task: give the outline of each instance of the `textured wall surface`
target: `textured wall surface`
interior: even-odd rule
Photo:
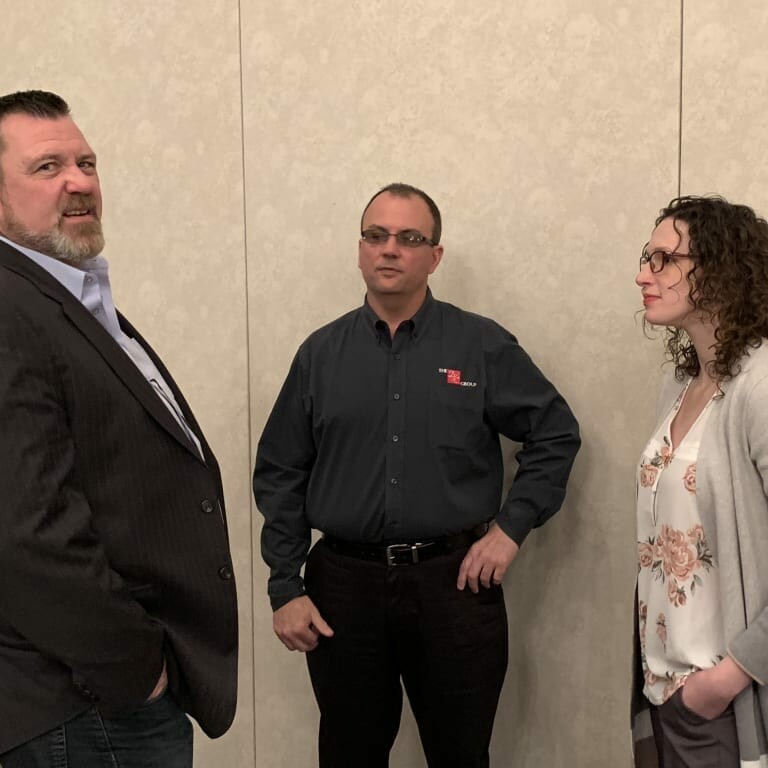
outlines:
[[[64,94],[100,158],[108,249],[117,303],[156,346],[181,384],[222,463],[240,596],[242,637],[240,705],[234,728],[220,742],[197,737],[197,768],[308,768],[316,763],[316,711],[302,655],[288,653],[273,636],[258,543],[260,517],[251,504],[249,478],[256,441],[297,346],[310,331],[362,302],[364,288],[355,264],[360,209],[377,188],[395,179],[426,188],[443,210],[446,255],[432,283],[436,296],[495,319],[511,330],[567,398],[581,421],[584,442],[563,512],[529,538],[505,580],[510,629],[510,663],[492,745],[492,766],[611,768],[629,763],[627,724],[632,591],[635,570],[633,465],[650,428],[661,352],[658,344],[643,338],[634,275],[657,210],[677,193],[681,142],[683,192],[720,192],[768,212],[764,137],[767,10],[756,0],[733,6],[722,0],[617,4],[608,0],[499,0],[473,5],[458,0],[271,2],[260,0],[77,3],[28,0],[21,6],[3,0],[1,93],[38,86]],[[415,726],[407,709],[392,760],[393,768],[424,767]]]
[[[682,192],[690,194],[721,194],[731,201],[749,204],[764,216],[768,215],[768,145],[765,128],[768,115],[768,47],[765,42],[768,31],[768,4],[753,0],[733,5],[724,0],[688,0],[685,5],[684,33],[682,135]]]

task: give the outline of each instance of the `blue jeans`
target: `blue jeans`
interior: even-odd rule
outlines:
[[[155,700],[145,704],[129,715],[112,718],[104,718],[96,708],[91,708],[67,722],[0,756],[0,768],[192,768],[192,726],[187,716],[176,703],[171,694],[167,692]]]

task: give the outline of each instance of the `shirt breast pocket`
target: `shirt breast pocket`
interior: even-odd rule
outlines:
[[[484,420],[484,399],[481,387],[466,387],[459,385],[445,385],[433,389],[430,395],[428,424],[429,442],[432,448],[439,449],[469,450],[481,446],[488,432]]]

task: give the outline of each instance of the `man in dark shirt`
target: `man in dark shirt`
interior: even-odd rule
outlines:
[[[488,319],[433,299],[427,283],[442,257],[440,212],[431,197],[410,185],[392,184],[379,191],[363,210],[358,262],[367,287],[365,304],[312,334],[300,347],[261,438],[254,473],[254,496],[263,515],[262,553],[271,570],[269,586],[276,634],[290,650],[306,651],[311,679],[321,713],[319,751],[322,768],[384,768],[398,729],[405,685],[430,768],[487,766],[492,725],[507,664],[507,627],[501,580],[527,534],[559,510],[579,443],[578,426],[566,403],[508,332]],[[521,443],[515,482],[500,508],[503,470],[499,434]],[[324,534],[308,556],[312,528]]]

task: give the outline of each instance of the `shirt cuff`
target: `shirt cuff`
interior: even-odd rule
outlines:
[[[275,595],[270,595],[270,602],[273,612],[285,605],[292,600],[298,597],[303,596],[306,592],[302,585],[301,589],[287,593],[283,593]]]
[[[496,516],[496,522],[504,533],[508,536],[520,547],[528,535],[535,525],[536,521],[536,517],[532,514],[528,515],[522,510],[507,511],[503,510]]]

